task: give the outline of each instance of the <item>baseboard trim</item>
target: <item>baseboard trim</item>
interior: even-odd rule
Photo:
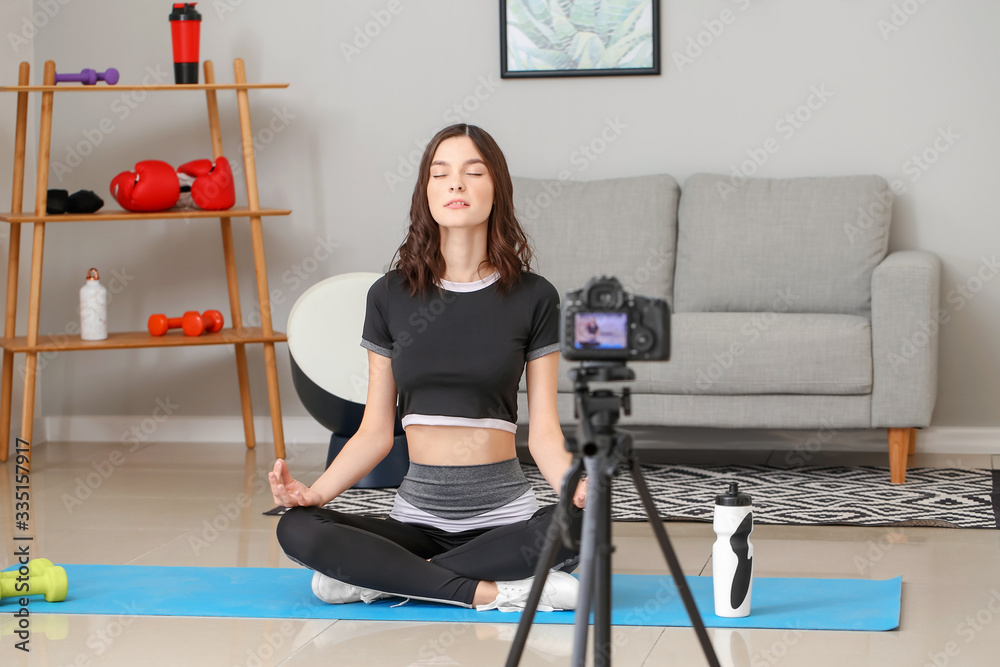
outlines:
[[[936,427],[932,426],[918,431],[916,442],[917,452],[938,453],[953,453],[986,454],[1000,455],[1000,428],[994,427]]]
[[[138,442],[171,442],[224,443],[245,442],[242,417],[164,417],[159,420],[151,416],[51,416],[42,418],[40,424],[36,423],[36,433],[41,434],[44,441],[72,442],[120,442],[130,444]],[[282,419],[285,443],[316,444],[328,445],[331,433],[310,417],[289,416]],[[273,444],[274,440],[270,417],[264,416],[254,418],[255,437],[258,444]]]
[[[36,423],[35,433],[40,435],[42,441],[77,442],[120,442],[132,444],[138,441],[166,442],[229,443],[244,441],[241,417],[163,417],[160,422],[153,416],[52,416],[40,418]],[[1000,454],[1000,427],[932,427],[919,430],[917,438],[917,452],[953,454]],[[781,431],[782,437],[774,437],[766,431],[740,431],[727,429],[685,429],[683,441],[685,446],[784,449],[793,449],[798,446],[797,439],[788,437],[789,431]],[[840,431],[832,441],[823,445],[826,450],[887,451],[886,429]],[[330,433],[309,416],[288,416],[282,419],[286,443],[328,445]],[[255,432],[258,444],[273,444],[273,436],[269,417],[255,417]],[[803,442],[812,432],[802,430]],[[704,438],[698,437],[700,431],[704,432]]]

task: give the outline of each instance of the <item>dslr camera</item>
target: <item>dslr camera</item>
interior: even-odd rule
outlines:
[[[592,277],[584,288],[567,293],[563,303],[560,327],[562,355],[568,360],[619,361],[665,361],[669,359],[670,345],[670,310],[666,300],[633,295],[626,293],[617,278],[608,276]]]

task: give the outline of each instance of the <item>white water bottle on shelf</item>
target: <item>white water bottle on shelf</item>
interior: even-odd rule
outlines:
[[[108,293],[106,288],[100,283],[97,268],[89,268],[85,285],[80,290],[80,313],[81,339],[92,341],[107,339],[107,313]]]
[[[750,612],[753,572],[753,547],[749,539],[753,526],[752,496],[740,492],[736,482],[731,482],[727,493],[716,496],[713,526],[717,539],[713,546],[713,575],[715,614],[720,617],[732,618],[747,617]]]

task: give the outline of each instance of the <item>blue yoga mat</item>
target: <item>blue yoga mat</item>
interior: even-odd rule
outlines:
[[[312,596],[310,570],[286,568],[221,568],[93,565],[64,565],[69,579],[69,595],[64,602],[48,603],[40,596],[30,598],[31,613],[377,620],[441,622],[518,622],[521,613],[479,612],[471,609],[412,600],[399,606],[400,599],[384,599],[371,604],[327,605]],[[887,580],[786,578],[756,578],[753,583],[751,616],[739,620],[715,617],[711,576],[686,578],[707,627],[884,631],[898,628],[900,615],[901,577]],[[612,575],[613,625],[690,626],[690,621],[671,577],[663,575]],[[535,623],[573,624],[574,611],[536,613]],[[0,611],[11,602],[5,599],[0,602]]]

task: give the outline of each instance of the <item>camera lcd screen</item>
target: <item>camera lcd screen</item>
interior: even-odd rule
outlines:
[[[623,350],[628,348],[628,328],[627,313],[617,312],[584,312],[574,314],[574,329],[575,333],[574,344],[575,349],[606,349]]]

